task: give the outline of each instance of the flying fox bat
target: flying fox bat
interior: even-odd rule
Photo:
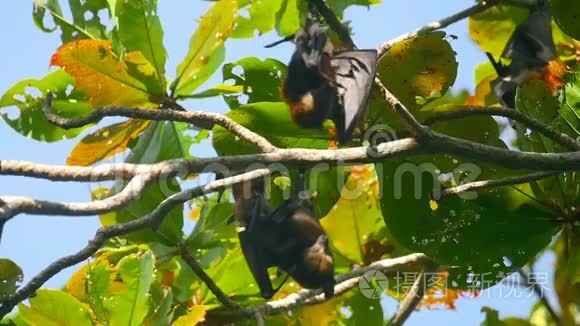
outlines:
[[[322,288],[326,297],[331,297],[334,292],[334,266],[328,243],[328,239],[317,218],[310,200],[297,197],[292,197],[280,206],[274,209],[264,196],[263,187],[263,179],[249,183],[233,186],[233,192],[236,203],[234,212],[234,216],[243,226],[242,231],[238,233],[243,253],[261,293],[264,298],[271,298],[277,290],[272,287],[268,272],[268,267],[277,267],[293,277],[295,281],[305,288],[314,289]]]
[[[297,125],[306,128],[321,128],[324,120],[329,119],[333,120],[336,127],[339,143],[343,144],[348,142],[351,138],[353,129],[357,126],[365,110],[373,80],[376,72],[377,54],[376,50],[357,50],[335,51],[326,33],[326,29],[310,14],[304,29],[298,32],[295,37],[296,48],[289,62],[287,76],[282,85],[281,92],[282,97],[289,105],[292,118]]]
[[[495,96],[502,106],[513,109],[515,108],[515,99],[517,87],[527,80],[533,77],[534,73],[541,72],[548,64],[548,63],[556,58],[556,52],[552,34],[551,21],[551,11],[549,6],[543,1],[538,1],[537,5],[531,9],[530,13],[526,20],[518,26],[510,38],[501,56],[511,60],[508,66],[503,65],[500,61],[496,61],[490,53],[487,54],[499,77],[490,83]]]

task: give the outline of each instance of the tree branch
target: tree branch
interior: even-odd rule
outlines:
[[[147,228],[157,229],[167,214],[175,207],[193,198],[201,196],[208,193],[221,190],[233,184],[265,176],[272,172],[268,169],[259,169],[231,177],[213,181],[205,185],[185,190],[168,197],[162,202],[150,213],[137,219],[124,223],[107,226],[98,229],[93,239],[81,250],[74,254],[59,259],[51,264],[3,302],[0,308],[0,320],[18,304],[34,294],[45,282],[64,269],[86,260],[93,255],[104,245],[106,241],[115,237],[128,234],[135,231]]]
[[[497,179],[485,180],[467,183],[462,185],[445,189],[441,193],[441,199],[451,195],[456,195],[467,191],[474,190],[484,189],[489,188],[510,185],[514,185],[526,183],[538,180],[557,175],[563,173],[560,171],[548,171],[544,172],[531,173],[527,175]]]
[[[254,317],[256,313],[252,310],[244,307],[232,300],[226,295],[203,269],[202,267],[190,253],[186,245],[182,243],[180,247],[181,256],[183,259],[189,266],[199,279],[200,279],[204,282],[210,291],[214,294],[217,299],[222,305],[235,312],[244,315],[248,317]]]
[[[426,119],[423,123],[429,126],[437,122],[463,118],[471,116],[482,115],[502,116],[519,122],[536,131],[541,133],[562,145],[568,148],[576,151],[580,151],[580,143],[567,135],[521,112],[516,110],[491,107],[458,107],[456,110],[438,113],[435,115]]]
[[[71,216],[86,215],[94,215],[106,213],[124,207],[139,196],[140,196],[148,184],[155,180],[155,177],[150,175],[137,175],[118,193],[105,199],[86,202],[56,202],[32,199],[27,197],[5,196],[0,196],[0,201],[4,202],[0,207],[0,220],[5,220],[22,213],[37,215],[67,215]]]
[[[498,0],[489,0],[487,1],[483,1],[475,5],[450,16],[426,25],[412,32],[403,34],[382,44],[378,49],[378,57],[381,58],[392,46],[398,42],[413,38],[423,34],[441,29],[466,18],[484,11],[496,5],[502,1]]]
[[[48,121],[62,128],[66,129],[75,128],[98,122],[103,118],[107,116],[121,116],[131,118],[162,121],[177,121],[189,123],[204,129],[211,129],[214,124],[220,125],[241,139],[256,146],[263,152],[271,152],[277,150],[267,139],[235,122],[224,115],[210,112],[198,111],[158,110],[152,109],[140,109],[124,107],[117,107],[113,106],[96,109],[89,115],[85,117],[77,119],[70,119],[59,116],[52,112],[52,94],[49,92],[43,105],[43,111]]]
[[[422,300],[427,290],[427,277],[428,273],[424,269],[419,275],[415,281],[407,294],[404,298],[400,303],[398,308],[395,314],[391,320],[389,325],[394,326],[398,326],[402,325],[408,318]]]
[[[541,288],[535,283],[530,285],[529,278],[529,274],[522,269],[518,269],[518,273],[522,279],[522,280],[527,287],[531,287],[534,292],[542,303],[552,318],[554,323],[559,326],[563,325],[562,321],[556,311],[547,299]]]

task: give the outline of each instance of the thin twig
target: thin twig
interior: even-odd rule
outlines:
[[[378,88],[386,103],[389,104],[408,126],[411,133],[416,136],[419,142],[420,142],[426,138],[430,137],[430,129],[422,125],[402,103],[384,86],[378,77],[375,80],[375,84]]]
[[[428,274],[424,269],[419,275],[414,282],[412,286],[409,290],[407,294],[404,298],[400,303],[398,308],[395,314],[391,320],[389,325],[396,326],[404,325],[403,324],[408,318],[422,300],[424,296],[427,289],[427,278]]]
[[[54,262],[34,277],[25,285],[4,301],[0,307],[0,319],[10,312],[16,305],[34,294],[45,282],[64,269],[86,260],[94,254],[104,245],[107,240],[118,236],[125,235],[138,230],[149,228],[157,229],[167,214],[174,208],[193,198],[201,196],[208,193],[221,190],[233,184],[265,176],[272,172],[268,169],[260,169],[231,177],[213,181],[205,185],[182,191],[168,197],[162,202],[150,213],[137,219],[124,223],[103,227],[98,229],[93,239],[81,250],[74,254],[61,258]]]
[[[204,270],[194,257],[189,253],[189,250],[186,245],[182,243],[180,247],[181,256],[183,259],[201,281],[205,283],[208,288],[215,296],[220,303],[224,306],[236,312],[250,317],[254,317],[255,313],[253,310],[245,308],[229,298],[218,286]]]
[[[538,297],[552,318],[554,323],[559,326],[563,325],[562,321],[556,311],[547,299],[544,293],[538,284],[534,283],[530,283],[529,278],[529,274],[524,271],[523,269],[519,269],[518,272],[524,283],[529,287],[531,287],[534,292]]]
[[[484,11],[500,2],[499,0],[489,0],[487,1],[483,1],[473,6],[438,21],[433,22],[422,27],[412,32],[403,34],[382,44],[378,49],[378,58],[381,58],[395,43],[416,37],[424,33],[435,31],[439,29],[444,28],[452,24],[476,14]]]
[[[325,20],[326,24],[337,34],[341,41],[347,48],[352,49],[357,47],[352,39],[348,30],[345,26],[341,24],[336,15],[327,5],[324,0],[310,0],[310,3],[314,5],[319,13]]]
[[[241,139],[258,147],[263,152],[271,152],[277,150],[267,139],[237,123],[226,116],[221,114],[209,112],[199,111],[156,110],[152,109],[143,109],[111,106],[93,110],[90,114],[85,117],[77,119],[71,119],[62,117],[52,112],[52,99],[53,95],[49,92],[43,105],[43,112],[49,122],[65,129],[76,128],[90,124],[99,122],[102,118],[109,116],[120,116],[141,119],[163,121],[177,121],[190,123],[200,128],[207,129],[211,129],[214,124],[220,125]]]
[[[467,183],[462,185],[445,189],[441,193],[441,199],[451,195],[456,195],[468,191],[473,190],[477,190],[495,187],[510,185],[514,185],[526,183],[533,181],[540,180],[549,177],[557,175],[563,173],[560,171],[547,171],[543,172],[532,173],[527,175],[512,177],[508,177],[500,179],[485,180]]]
[[[522,112],[516,110],[510,109],[491,107],[458,107],[451,111],[438,113],[424,121],[423,124],[430,126],[438,122],[464,118],[477,115],[489,115],[505,117],[519,122],[525,125],[531,129],[537,131],[566,147],[576,151],[580,151],[580,143],[567,135],[547,125],[540,121],[530,117]]]

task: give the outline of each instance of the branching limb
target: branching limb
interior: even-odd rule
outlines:
[[[168,197],[154,210],[150,213],[140,218],[124,223],[103,227],[97,230],[95,237],[81,250],[74,254],[59,259],[51,264],[32,279],[25,285],[4,301],[0,307],[0,319],[10,312],[16,305],[34,294],[45,282],[64,269],[86,260],[93,255],[104,245],[107,240],[139,230],[149,228],[157,229],[167,214],[174,208],[193,198],[212,192],[221,190],[233,184],[265,176],[272,172],[268,169],[259,169],[250,172],[219,180],[213,181],[205,185],[185,190]]]
[[[533,181],[540,180],[549,177],[557,175],[563,173],[560,171],[547,171],[545,172],[539,172],[521,176],[498,179],[485,180],[467,183],[459,186],[448,188],[442,191],[441,192],[441,197],[444,198],[451,195],[456,195],[468,191],[497,187],[509,185],[514,185],[526,183]]]
[[[198,111],[158,110],[148,109],[142,109],[123,107],[106,107],[94,110],[91,114],[85,117],[77,119],[70,119],[59,116],[52,112],[52,94],[49,93],[43,106],[43,111],[48,121],[64,129],[76,128],[100,121],[103,117],[112,116],[119,116],[149,120],[166,121],[177,121],[189,123],[204,129],[211,129],[214,124],[220,125],[241,139],[258,147],[263,152],[271,152],[277,150],[267,139],[235,122],[224,115],[210,112]]]
[[[437,114],[427,119],[423,123],[426,125],[431,125],[441,121],[445,121],[479,115],[489,115],[505,117],[519,122],[525,125],[531,129],[541,133],[562,145],[568,148],[576,151],[580,151],[580,143],[567,135],[521,112],[516,110],[491,107],[459,107],[452,111],[442,112]]]

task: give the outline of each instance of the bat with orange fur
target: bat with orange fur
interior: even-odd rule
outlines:
[[[321,128],[326,119],[334,120],[339,143],[344,144],[351,139],[353,130],[357,125],[365,111],[373,80],[376,72],[377,54],[376,50],[357,50],[335,51],[329,39],[325,28],[310,14],[304,29],[298,32],[295,37],[296,48],[289,62],[287,76],[282,85],[281,90],[282,97],[289,105],[292,118],[295,123],[304,128]]]

